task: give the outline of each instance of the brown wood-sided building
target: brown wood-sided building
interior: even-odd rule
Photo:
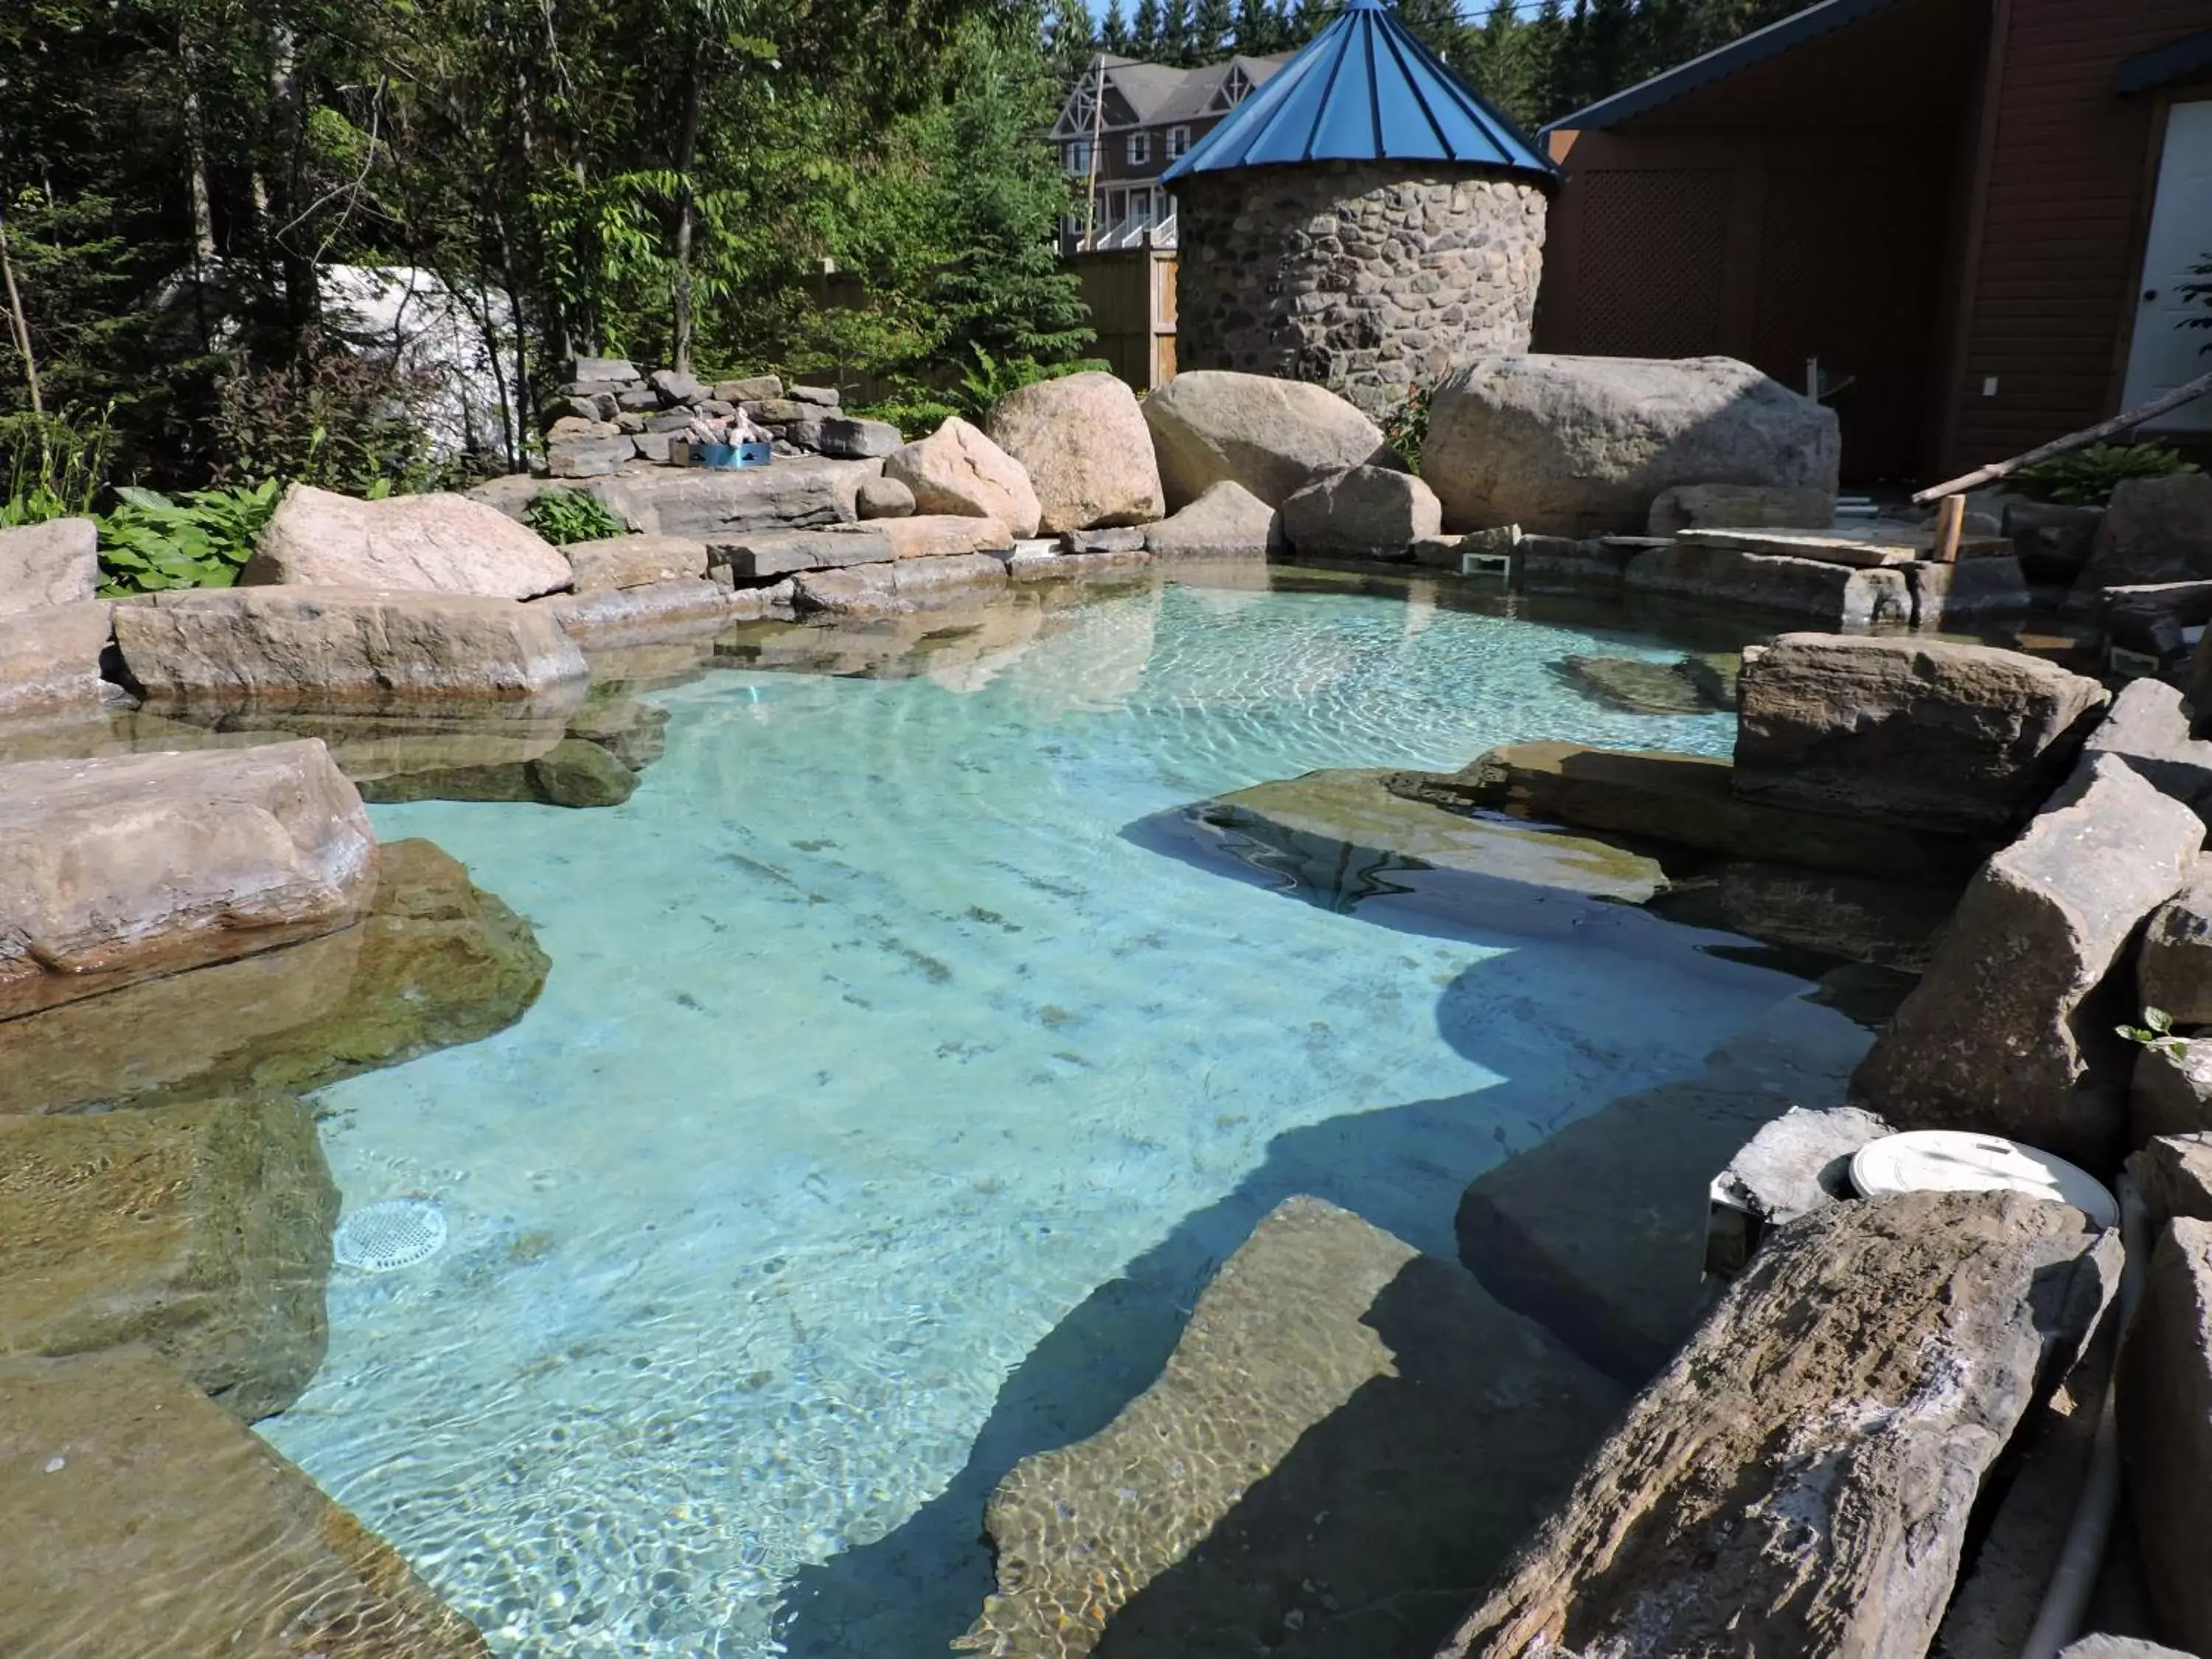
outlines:
[[[1843,423],[1847,477],[1926,480],[2012,454],[2113,414],[2212,368],[2212,334],[2179,325],[2192,309],[2175,289],[2212,249],[2212,0],[1827,0],[1554,124],[1544,134],[1569,179],[1553,208],[1534,349],[1624,356],[1734,355],[1802,387],[1812,359]],[[2191,445],[2212,442],[2212,399],[2199,399],[2142,434]]]

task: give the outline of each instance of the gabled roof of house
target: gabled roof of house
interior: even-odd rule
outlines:
[[[1812,6],[1546,125],[1540,133],[1605,130],[1895,4],[1898,0],[1822,0]]]
[[[1398,21],[1383,0],[1346,0],[1341,14],[1163,176],[1165,180],[1253,167],[1345,160],[1465,162],[1502,167],[1552,180],[1558,173],[1534,147]]]
[[[1249,92],[1267,82],[1289,59],[1289,55],[1237,55],[1223,62],[1185,69],[1102,53],[1094,70],[1079,82],[1062,109],[1053,132],[1059,137],[1079,136],[1087,126],[1086,111],[1079,108],[1093,76],[1102,70],[1109,96],[1116,97],[1129,112],[1130,119],[1116,119],[1109,106],[1105,129],[1115,131],[1131,125],[1156,126],[1223,113]]]

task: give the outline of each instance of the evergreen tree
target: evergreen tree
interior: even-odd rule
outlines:
[[[1197,0],[1193,20],[1190,49],[1194,63],[1206,64],[1215,62],[1227,55],[1231,49],[1230,42],[1236,26],[1230,0]]]
[[[1398,21],[1432,51],[1456,68],[1464,68],[1464,30],[1457,16],[1456,0],[1396,0],[1395,9]]]
[[[1103,51],[1116,56],[1129,56],[1133,49],[1133,40],[1129,26],[1122,9],[1121,0],[1108,0],[1107,10],[1100,27],[1098,39]]]
[[[1333,0],[1294,0],[1290,28],[1291,45],[1300,47],[1312,40],[1332,19],[1335,8]]]
[[[1086,71],[1098,47],[1089,11],[1083,0],[1052,0],[1052,9],[1047,47],[1058,83],[1071,87]]]
[[[1162,43],[1162,61],[1182,67],[1190,67],[1197,61],[1193,54],[1193,19],[1191,0],[1164,0],[1161,31]]]
[[[1130,46],[1130,54],[1142,62],[1163,61],[1162,13],[1160,0],[1137,0]]]
[[[1234,25],[1234,43],[1237,52],[1248,55],[1266,55],[1279,50],[1277,18],[1266,0],[1237,0]]]

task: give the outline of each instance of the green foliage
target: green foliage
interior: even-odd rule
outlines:
[[[1387,443],[1411,473],[1419,474],[1420,457],[1429,430],[1431,389],[1416,384],[1408,386],[1402,399],[1385,414],[1380,423]]]
[[[229,586],[253,554],[256,540],[282,497],[282,486],[273,479],[255,485],[193,491],[175,499],[149,489],[126,486],[118,489],[118,506],[100,522],[100,549],[104,597],[177,588]]]
[[[115,449],[115,434],[106,413],[91,419],[21,414],[0,418],[0,476],[6,479],[6,494],[0,500],[0,527],[20,526],[58,518],[89,515],[108,481]]]
[[[1001,362],[980,346],[971,347],[973,362],[945,394],[955,412],[979,424],[1000,399],[1023,386],[1079,372],[1105,370],[1109,366],[1102,360],[1083,360],[1046,365],[1025,356]]]
[[[2121,1024],[2114,1028],[2119,1036],[2146,1048],[2179,1059],[2186,1053],[2185,1042],[2172,1033],[2172,1018],[2165,1010],[2147,1006],[2143,1011],[2142,1026]]]
[[[433,390],[422,377],[406,374],[309,336],[290,361],[265,369],[246,357],[219,385],[215,422],[222,478],[252,481],[281,478],[359,495],[379,484],[404,491],[428,487],[433,477],[421,411]]]
[[[2041,499],[2061,504],[2103,505],[2120,483],[2134,479],[2162,477],[2197,471],[2198,468],[2166,446],[2154,443],[2116,444],[2099,443],[2026,469],[2014,475],[2014,481]]]
[[[627,533],[627,526],[595,496],[577,489],[550,489],[541,492],[532,500],[524,511],[523,521],[548,542],[559,545],[605,539]]]

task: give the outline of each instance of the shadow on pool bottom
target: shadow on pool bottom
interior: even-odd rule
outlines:
[[[1449,1223],[1469,1183],[1571,1131],[1570,1160],[1610,1139],[1604,1158],[1635,1164],[1643,1142],[1672,1170],[1712,1157],[1717,1169],[1757,1122],[1786,1103],[1729,1097],[1717,1112],[1693,1099],[1687,1126],[1671,1092],[1698,1085],[1660,1079],[1577,1117],[1552,1073],[1524,1077],[1499,1066],[1505,1080],[1486,1089],[1340,1116],[1276,1136],[1263,1163],[1222,1200],[1194,1212],[1072,1311],[1008,1376],[963,1469],[946,1489],[889,1535],[795,1574],[777,1625],[785,1651],[801,1659],[941,1652],[968,1631],[995,1584],[983,1513],[994,1489],[1021,1459],[1094,1436],[1159,1376],[1200,1291],[1265,1217],[1292,1195],[1317,1196],[1410,1242],[1435,1238]],[[1807,992],[1805,969],[1828,964],[1678,924],[1634,907],[1474,874],[1348,857],[1341,844],[1308,859],[1221,831],[1188,808],[1139,821],[1123,833],[1147,848],[1376,926],[1497,945],[1606,951],[1642,960],[1628,971],[1698,975],[1748,1015]],[[1311,1469],[1256,1486],[1199,1552],[1129,1602],[1095,1651],[1145,1652],[1152,1659],[1215,1659],[1206,1637],[1188,1621],[1209,1593],[1220,1548],[1254,1547],[1282,1531],[1282,1492],[1311,1491]],[[1398,1616],[1364,1624],[1352,1650],[1328,1621],[1279,1633],[1272,1651],[1310,1659],[1356,1651],[1361,1659],[1427,1659],[1506,1551],[1501,1545],[1443,1589],[1407,1584]],[[1597,1371],[1626,1389],[1641,1382],[1650,1354],[1606,1327],[1606,1310],[1581,1306],[1537,1265],[1480,1275],[1499,1303],[1536,1321]],[[1436,1018],[1448,1043],[1480,1064],[1486,1060],[1486,1015],[1529,969],[1511,950],[1469,968],[1441,994]],[[1377,1401],[1358,1398],[1307,1440],[1344,1443]],[[1667,1223],[1692,1250],[1704,1212],[1701,1181]],[[1516,1121],[1540,1127],[1532,1146],[1513,1146],[1504,1125]],[[1678,1316],[1693,1319],[1700,1296],[1693,1272]],[[1840,1029],[1844,1016],[1812,1010]],[[1423,1272],[1449,1271],[1431,1256]]]

